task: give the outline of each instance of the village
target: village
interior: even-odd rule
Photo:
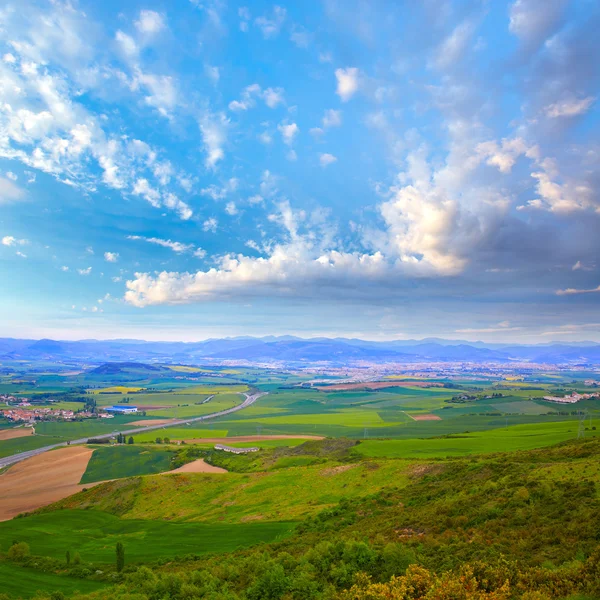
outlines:
[[[559,403],[566,404],[573,404],[585,399],[596,398],[600,397],[600,392],[578,394],[580,393],[572,392],[571,394],[563,397],[555,396],[544,396],[543,399],[549,402]]]
[[[77,411],[55,408],[36,406],[31,403],[29,398],[21,397],[17,397],[10,395],[0,395],[0,401],[6,403],[7,408],[0,410],[0,416],[10,421],[14,422],[30,424],[41,421],[58,420],[72,421],[73,420],[93,418],[113,418],[112,414],[105,412],[93,412],[85,410]]]

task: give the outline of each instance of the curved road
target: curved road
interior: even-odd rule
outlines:
[[[267,392],[258,392],[252,395],[244,393],[246,399],[239,405],[225,410],[194,418],[176,420],[168,423],[143,427],[137,427],[133,429],[113,432],[106,434],[91,436],[95,439],[105,439],[113,437],[116,433],[121,433],[126,435],[157,430],[180,425],[211,419],[229,414],[244,409],[252,404],[261,397],[267,394]],[[67,441],[47,446],[24,452],[0,459],[0,469],[55,448],[86,443],[89,437]]]

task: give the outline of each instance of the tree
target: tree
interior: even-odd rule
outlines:
[[[170,438],[166,437],[164,439],[164,443],[167,444],[171,443],[170,442]]]
[[[81,562],[81,558],[79,552],[76,551],[74,554],[73,559],[73,564],[75,565],[79,565]]]
[[[128,444],[134,444],[134,439],[131,435],[128,440]]]
[[[157,437],[155,441],[155,443],[160,444],[162,443],[162,438],[158,437]]]
[[[121,572],[124,566],[125,562],[124,546],[120,541],[116,545],[116,567],[118,572]]]
[[[71,561],[71,557],[70,552],[68,549],[66,552],[66,563],[69,567]]]
[[[29,545],[25,542],[16,542],[9,548],[8,553],[8,559],[16,561],[20,561],[26,558],[30,555],[30,550]]]

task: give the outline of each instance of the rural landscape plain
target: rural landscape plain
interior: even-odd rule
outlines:
[[[0,0],[0,600],[600,600],[600,3],[592,0],[183,0],[21,0]]]

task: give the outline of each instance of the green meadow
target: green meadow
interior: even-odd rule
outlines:
[[[63,576],[52,573],[43,572],[38,570],[4,562],[0,562],[0,592],[15,598],[30,598],[38,592],[61,592],[66,595],[71,595],[75,592],[90,593],[105,587],[107,583],[72,577]]]
[[[105,447],[101,446],[95,448],[86,470],[80,482],[82,484],[134,476],[154,474],[170,470],[171,460],[174,455],[174,451],[166,449],[143,447],[132,445],[117,445]]]
[[[35,515],[0,523],[0,545],[5,549],[16,539],[28,543],[32,554],[46,556],[57,559],[64,559],[66,551],[79,552],[83,563],[104,564],[114,564],[116,542],[124,543],[127,563],[152,562],[162,558],[169,558],[191,554],[203,554],[225,552],[275,540],[290,533],[294,524],[281,522],[229,524],[215,523],[176,523],[160,520],[155,521],[131,519],[124,520],[110,514],[93,510],[65,510]],[[2,584],[2,571],[0,571],[0,587]]]
[[[576,438],[578,434],[578,422],[572,420],[563,422],[539,423],[528,425],[520,425],[477,432],[451,435],[439,438],[388,440],[365,440],[354,450],[358,455],[371,458],[380,457],[420,459],[440,458],[536,449]],[[600,431],[588,428],[584,435],[591,437],[600,436]]]

